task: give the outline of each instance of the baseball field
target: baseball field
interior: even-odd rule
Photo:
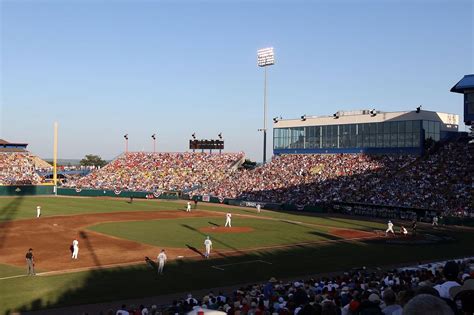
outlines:
[[[185,212],[186,203],[182,201],[135,200],[131,203],[124,199],[45,197],[0,198],[0,313],[29,310],[142,297],[260,281],[273,277],[284,278],[317,274],[365,266],[374,267],[473,255],[472,239],[474,231],[456,227],[432,229],[429,225],[419,227],[420,235],[441,235],[448,240],[435,243],[416,244],[409,239],[392,244],[384,237],[385,222],[361,218],[266,211],[259,213],[254,209],[202,203],[190,213]],[[143,261],[146,255],[154,260],[161,249],[165,249],[168,257],[164,275],[160,276]],[[26,276],[25,253],[32,247],[35,259],[36,276]],[[213,241],[213,249],[209,260],[203,259],[204,241],[207,236]],[[71,260],[70,244],[76,237],[79,241],[79,260]],[[232,228],[224,227],[225,215],[232,212]],[[36,218],[36,205],[42,206],[41,218]],[[397,230],[402,222],[394,222]]]

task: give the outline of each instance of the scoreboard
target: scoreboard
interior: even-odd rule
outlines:
[[[207,140],[208,139],[203,140],[191,139],[193,140],[189,140],[189,149],[196,150],[212,150],[214,149],[219,150],[223,150],[224,148],[224,140],[217,140],[213,139]]]

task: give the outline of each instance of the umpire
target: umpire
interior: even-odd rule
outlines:
[[[34,250],[31,248],[30,247],[28,251],[26,254],[25,259],[26,257],[27,271],[27,275],[35,275],[34,264],[34,257],[32,251]]]

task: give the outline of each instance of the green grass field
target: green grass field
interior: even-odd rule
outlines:
[[[158,278],[145,264],[133,266],[44,276],[0,279],[0,313],[7,313],[16,310],[27,310],[142,297],[243,283],[261,281],[273,276],[280,278],[301,276],[334,271],[363,266],[379,266],[473,255],[472,242],[473,232],[455,231],[449,232],[458,242],[418,246],[390,245],[380,242],[332,242],[253,251],[248,249],[257,247],[336,239],[328,233],[330,228],[347,228],[368,231],[385,228],[384,223],[333,217],[323,217],[297,213],[286,213],[263,211],[260,217],[275,219],[269,220],[234,216],[232,225],[253,227],[254,231],[241,234],[202,233],[198,228],[224,223],[215,218],[189,218],[128,222],[102,223],[88,228],[106,234],[158,246],[181,247],[186,244],[201,249],[205,235],[210,234],[216,249],[246,249],[242,256],[217,257],[208,261],[199,259],[170,261],[165,268],[165,276]],[[0,231],[0,240],[8,236],[8,222],[34,217],[37,203],[42,206],[44,216],[51,216],[124,211],[155,211],[184,209],[184,202],[135,200],[132,205],[123,200],[115,199],[26,197],[22,198],[0,198],[0,222],[7,222]],[[234,214],[255,215],[255,209],[229,208],[199,203],[199,209],[225,213],[230,209]],[[0,278],[24,274],[24,269],[0,264]],[[232,264],[260,260],[267,263]],[[211,267],[217,265],[228,265],[222,271]],[[302,224],[289,223],[288,220],[301,222]]]

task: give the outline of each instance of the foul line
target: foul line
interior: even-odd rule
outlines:
[[[214,265],[210,267],[212,268],[224,271],[225,269],[220,267],[222,267],[231,266],[244,264],[257,263],[262,263],[270,265],[272,265],[272,263],[262,260],[249,260],[251,261],[246,261],[242,262],[225,264],[219,265]]]

